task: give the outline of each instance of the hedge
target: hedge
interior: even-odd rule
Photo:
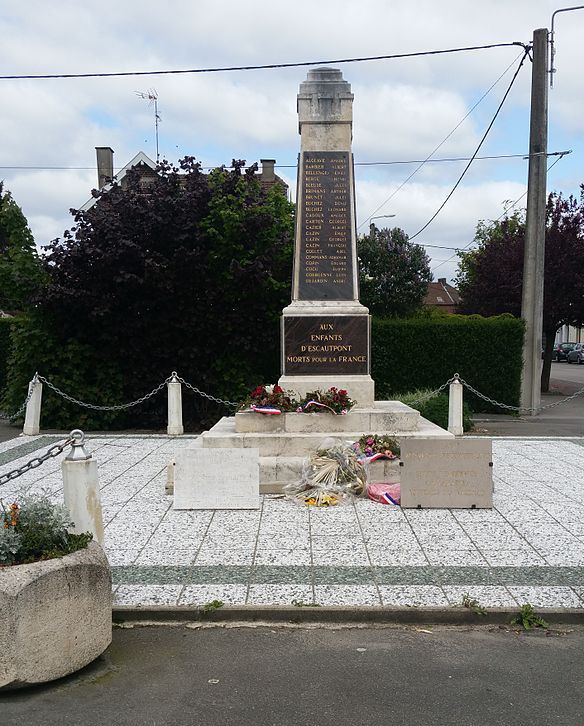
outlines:
[[[456,372],[480,392],[505,404],[519,406],[524,322],[508,314],[486,318],[478,315],[449,315],[437,317],[402,319],[374,319],[372,323],[372,376],[376,383],[376,399],[390,399],[401,393],[422,388],[438,388]],[[505,412],[499,408],[486,403],[465,389],[465,400],[475,412]]]

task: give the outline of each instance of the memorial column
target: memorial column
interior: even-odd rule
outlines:
[[[314,389],[345,388],[360,407],[372,406],[374,401],[374,383],[370,375],[370,318],[368,309],[359,303],[354,174],[352,151],[352,95],[350,84],[343,79],[341,71],[329,68],[318,68],[308,72],[307,80],[301,84],[298,96],[299,132],[301,136],[298,174],[292,302],[282,312],[282,374],[279,385],[300,395]]]

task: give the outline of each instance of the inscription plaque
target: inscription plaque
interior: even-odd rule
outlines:
[[[176,453],[174,467],[174,501],[173,508],[177,510],[222,509],[256,509],[260,508],[259,485],[259,449],[225,448],[211,449],[185,449]]]
[[[315,375],[331,374],[365,375],[369,373],[369,317],[364,315],[344,316],[309,316],[284,318],[284,354],[283,369],[284,375]]]
[[[492,458],[492,445],[490,440],[450,439],[431,440],[403,438],[401,442],[401,454],[403,465],[401,469],[401,506],[405,508],[492,508],[493,491],[491,462]]]
[[[356,298],[354,287],[352,252],[352,200],[350,180],[350,152],[302,152],[301,157],[302,171],[300,248],[299,253],[299,300],[351,300]]]

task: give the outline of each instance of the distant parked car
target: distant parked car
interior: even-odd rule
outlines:
[[[559,362],[563,360],[567,360],[568,355],[571,350],[576,346],[576,343],[566,342],[555,345],[552,357]]]
[[[574,347],[567,355],[567,362],[570,363],[576,362],[580,364],[584,363],[584,343],[577,343]]]

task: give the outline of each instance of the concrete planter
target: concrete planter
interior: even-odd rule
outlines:
[[[87,665],[104,651],[111,642],[112,622],[111,573],[105,553],[96,542],[91,542],[87,548],[61,558],[10,567],[0,568],[0,689],[14,688],[47,682],[67,675]]]

